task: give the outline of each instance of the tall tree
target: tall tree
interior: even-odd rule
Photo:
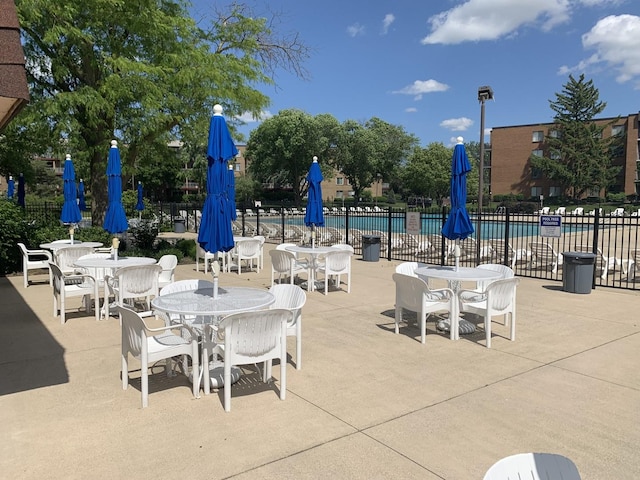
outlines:
[[[423,196],[427,196],[438,200],[449,195],[452,149],[445,146],[442,143],[434,142],[425,147],[415,146],[409,158],[407,164],[403,171],[404,188],[413,194]]]
[[[299,204],[306,193],[308,187],[306,178],[313,156],[318,156],[325,179],[331,177],[332,161],[340,128],[339,122],[329,114],[312,115],[297,109],[282,110],[276,115],[264,121],[251,132],[245,155],[250,164],[249,171],[253,178],[263,183],[289,187],[293,190],[295,201]]]
[[[304,73],[301,63],[309,52],[296,36],[278,36],[272,29],[273,19],[256,15],[244,4],[232,3],[227,11],[211,12],[216,15],[212,25],[202,28],[189,17],[187,0],[142,0],[131,2],[116,0],[87,1],[83,0],[17,0],[16,4],[21,23],[31,96],[31,113],[38,112],[40,123],[50,129],[50,137],[63,139],[82,169],[83,161],[90,176],[94,224],[101,224],[107,201],[105,171],[110,139],[119,139],[124,164],[132,167],[145,150],[157,150],[153,143],[166,144],[170,138],[181,139],[185,131],[197,132],[205,143],[209,117],[215,103],[224,104],[227,120],[247,111],[257,116],[268,104],[268,98],[257,89],[256,85],[273,83],[272,72],[280,67],[300,75]]]
[[[407,158],[412,148],[419,142],[415,136],[407,133],[401,126],[395,126],[375,117],[362,124],[353,120],[347,120],[342,125],[342,131],[337,147],[336,165],[349,181],[357,202],[365,188],[369,188],[373,182],[380,178],[384,180],[388,180],[396,175],[398,169]]]
[[[615,137],[603,138],[603,131],[614,122],[604,123],[594,121],[596,116],[606,108],[606,103],[599,100],[599,93],[592,80],[586,81],[583,74],[576,80],[571,74],[561,93],[556,93],[556,101],[550,101],[550,107],[555,113],[551,135],[547,136],[546,141],[548,156],[531,155],[530,162],[532,167],[540,169],[548,178],[553,179],[566,192],[570,192],[573,197],[580,197],[594,187],[598,189],[607,188],[612,185],[620,169],[612,165],[612,148]]]

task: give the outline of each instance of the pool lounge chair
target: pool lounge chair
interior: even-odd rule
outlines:
[[[562,254],[556,252],[551,245],[545,242],[531,242],[529,245],[529,249],[531,253],[529,264],[529,269],[542,267],[546,268],[551,267],[551,272],[555,274],[559,266],[561,266],[563,262],[563,258]]]

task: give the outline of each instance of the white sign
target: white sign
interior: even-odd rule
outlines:
[[[540,224],[540,237],[554,237],[558,238],[561,236],[562,218],[560,215],[541,215],[539,220]]]
[[[421,231],[421,223],[420,212],[407,212],[406,217],[406,230],[408,234],[416,235],[420,235]]]

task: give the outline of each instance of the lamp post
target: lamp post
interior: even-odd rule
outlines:
[[[480,128],[479,179],[478,202],[477,245],[476,257],[478,262],[480,261],[480,252],[482,240],[481,232],[483,199],[484,181],[484,157],[485,149],[484,140],[485,118],[485,101],[493,99],[493,89],[489,86],[482,86],[478,88],[478,99],[481,106]]]
[[[379,172],[376,176],[376,193],[375,204],[377,207],[377,199],[379,195],[379,192],[382,175]]]

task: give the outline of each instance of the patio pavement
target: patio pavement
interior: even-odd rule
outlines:
[[[231,413],[223,412],[221,391],[193,400],[186,377],[166,378],[163,367],[153,368],[148,409],[140,408],[139,365],[134,359],[129,390],[122,391],[120,381],[120,328],[116,317],[98,323],[83,312],[70,312],[65,326],[53,318],[51,292],[44,274],[32,277],[38,281],[24,290],[21,276],[0,278],[0,297],[4,306],[0,342],[0,470],[5,479],[159,478],[256,479],[468,479],[479,478],[498,459],[519,452],[552,452],[566,455],[576,463],[583,479],[632,479],[640,473],[640,333],[640,292],[599,288],[586,295],[565,293],[560,283],[523,277],[518,290],[517,341],[508,341],[508,328],[494,321],[492,348],[486,350],[482,331],[453,342],[435,330],[434,320],[429,318],[426,345],[421,345],[416,325],[402,327],[398,336],[393,331],[394,284],[391,278],[396,262],[364,262],[356,255],[353,264],[352,291],[311,292],[303,311],[303,369],[294,370],[295,354],[287,369],[287,400],[279,401],[274,385],[260,384],[256,373],[249,373],[233,388]],[[267,255],[262,273],[222,274],[221,285],[270,286],[270,267]],[[206,278],[193,264],[180,264],[175,278]],[[289,338],[289,352],[295,352],[294,338]],[[71,298],[70,305],[75,308],[81,301]]]

